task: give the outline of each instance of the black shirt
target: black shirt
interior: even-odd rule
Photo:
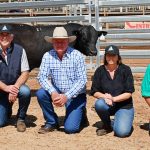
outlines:
[[[135,92],[134,91],[134,82],[132,73],[130,67],[126,65],[122,64],[120,64],[116,70],[113,79],[111,78],[109,73],[106,69],[104,65],[98,67],[94,74],[91,90],[91,95],[94,95],[95,92],[100,92],[104,94],[107,93],[111,94],[113,96],[117,96],[126,92],[131,93]],[[130,99],[120,102],[116,102],[114,105],[118,108],[132,108],[133,106],[132,97],[128,98]]]

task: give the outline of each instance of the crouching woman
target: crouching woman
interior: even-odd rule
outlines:
[[[103,122],[103,126],[102,128],[98,128],[96,132],[98,136],[101,136],[109,133],[113,131],[114,131],[114,135],[120,137],[126,137],[130,135],[131,135],[133,127],[134,111],[132,99],[132,94],[134,91],[134,85],[133,76],[130,67],[126,65],[121,62],[121,58],[118,47],[117,47],[113,45],[110,45],[105,48],[104,61],[104,65],[98,67],[94,74],[91,90],[91,95],[92,95],[97,99],[95,105],[95,109],[98,115],[102,121]],[[110,120],[110,116],[114,115],[114,120]]]

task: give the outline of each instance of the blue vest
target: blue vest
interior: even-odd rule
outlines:
[[[8,62],[7,64],[5,60],[0,54],[0,81],[1,81],[7,85],[11,85],[15,84],[16,81],[19,77],[21,73],[21,61],[23,50],[24,49],[20,46],[16,44],[12,44],[10,48],[7,49],[7,62]]]

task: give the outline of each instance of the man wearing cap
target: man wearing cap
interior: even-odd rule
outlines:
[[[44,115],[45,123],[40,129],[38,133],[42,134],[53,131],[59,128],[58,117],[54,110],[54,106],[61,107],[65,106],[66,110],[66,114],[64,124],[64,128],[66,133],[74,133],[79,132],[82,127],[87,125],[87,119],[85,114],[86,108],[86,93],[85,88],[87,80],[85,64],[84,59],[81,53],[75,49],[68,47],[69,43],[73,42],[76,38],[75,36],[68,36],[67,31],[62,27],[56,27],[53,33],[53,37],[45,36],[46,41],[53,44],[53,49],[45,53],[43,57],[38,76],[38,80],[42,88],[37,91],[37,98]]]
[[[17,114],[17,131],[22,132],[24,132],[26,129],[25,119],[27,110],[30,102],[30,90],[28,86],[24,84],[28,78],[29,74],[29,67],[28,62],[25,51],[20,45],[13,43],[14,36],[12,33],[12,27],[9,25],[0,25],[0,76],[0,127],[2,127],[6,125],[8,120],[11,116],[12,112],[12,106],[14,102],[18,99],[19,108]]]
[[[132,94],[134,91],[134,85],[133,76],[130,67],[126,65],[121,62],[121,58],[118,47],[114,45],[110,45],[105,48],[104,60],[104,64],[97,68],[97,69],[94,74],[91,90],[91,95],[93,95],[97,100],[95,104],[95,109],[98,115],[102,121],[103,122],[103,126],[102,128],[98,128],[96,132],[98,136],[101,136],[109,133],[113,131],[114,131],[114,135],[120,137],[125,137],[129,136],[132,132],[132,127],[134,116],[134,111],[132,99]],[[114,115],[114,120],[110,120],[110,116]]]

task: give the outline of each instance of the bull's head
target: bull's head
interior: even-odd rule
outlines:
[[[85,54],[87,56],[96,56],[97,54],[97,50],[96,45],[98,38],[99,37],[103,35],[104,36],[108,33],[105,31],[96,31],[94,27],[90,25],[89,26],[85,26],[80,28],[80,29],[76,31],[75,30],[73,34],[77,36],[76,42],[74,48],[79,49],[77,50],[81,50],[81,53]]]

